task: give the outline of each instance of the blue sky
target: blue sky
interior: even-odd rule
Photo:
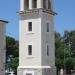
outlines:
[[[55,12],[56,12],[59,14],[54,17],[55,18],[54,21],[55,26],[53,27],[55,27],[55,31],[59,32],[59,34],[60,32],[62,36],[65,30],[75,30],[75,0],[54,0],[54,6],[53,4]],[[3,19],[9,21],[9,22],[6,27],[6,35],[8,35],[14,37],[16,39],[20,38],[19,37],[19,17],[16,13],[18,10],[19,12],[19,0],[0,0],[0,19]]]
[[[55,10],[58,14],[59,15],[55,16],[55,29],[56,31],[61,33],[63,35],[65,30],[70,30],[68,31],[73,30],[75,30],[75,0],[54,0],[54,6]]]

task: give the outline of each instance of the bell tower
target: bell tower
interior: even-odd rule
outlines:
[[[55,55],[54,40],[54,21],[53,23],[54,18],[53,18],[56,13],[53,12],[52,1],[54,0],[20,0],[20,9],[19,16],[20,14],[19,27],[19,62],[18,71],[18,75],[55,75]]]

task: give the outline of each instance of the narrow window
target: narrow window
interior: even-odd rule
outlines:
[[[34,3],[32,3],[33,5],[32,4],[33,8],[37,8],[37,0],[33,0],[32,2]]]
[[[49,56],[49,46],[47,44],[47,56]]]
[[[46,0],[43,0],[43,8],[46,8]]]
[[[49,32],[49,23],[47,23],[47,32]]]
[[[32,55],[32,45],[28,45],[28,55]]]
[[[32,75],[32,73],[26,73],[26,75]]]
[[[32,31],[32,22],[29,22],[28,25],[28,31]]]
[[[25,9],[29,9],[29,0],[24,0],[24,7]]]

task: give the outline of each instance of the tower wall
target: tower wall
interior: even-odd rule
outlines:
[[[5,75],[5,59],[6,55],[5,57],[6,49],[6,40],[5,37],[6,39],[5,34],[5,23],[8,23],[6,21],[0,20],[0,75]]]
[[[42,65],[45,66],[53,66],[51,67],[55,66],[55,52],[54,39],[54,26],[53,19],[53,15],[47,13],[43,13],[42,16],[42,26],[41,24],[42,28],[41,26],[42,30],[41,28],[42,33],[41,37],[43,38],[41,38],[42,42]],[[49,55],[50,56],[47,56],[47,45],[49,45],[49,50],[50,48]],[[47,32],[47,23],[49,23],[49,32]]]
[[[41,30],[41,20],[40,16],[36,14],[31,14],[29,17],[29,14],[28,14],[21,16],[20,25],[19,29],[20,27],[20,38],[19,42],[20,40],[19,47],[20,47],[19,50],[19,60],[20,58],[19,62],[19,66],[37,66],[35,65],[41,66],[41,32],[40,34]],[[33,46],[32,50],[33,48],[32,52],[32,54],[30,57],[28,54],[28,45],[32,45]],[[32,30],[30,33],[27,28],[28,28],[28,22],[32,22],[33,27],[32,25]]]

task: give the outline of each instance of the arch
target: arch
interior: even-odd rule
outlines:
[[[24,9],[29,9],[29,0],[24,0]]]
[[[32,0],[32,6],[33,8],[37,8],[37,0]]]
[[[51,0],[48,0],[48,9],[51,9]]]
[[[46,0],[43,0],[43,8],[46,8]]]
[[[47,9],[51,9],[51,1],[49,0],[43,0],[43,8]]]

